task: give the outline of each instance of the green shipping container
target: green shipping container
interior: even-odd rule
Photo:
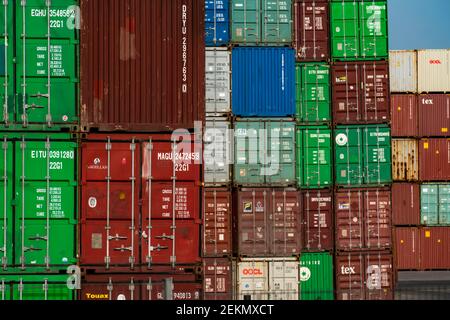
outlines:
[[[75,300],[76,291],[69,288],[67,284],[68,276],[66,275],[0,275],[0,296],[1,300],[38,300],[42,301],[49,300],[55,300],[59,301],[66,300]]]
[[[296,168],[298,185],[300,188],[315,189],[326,188],[332,186],[333,181],[332,174],[332,132],[327,126],[307,127],[298,126],[297,129],[297,164]]]
[[[333,277],[334,273],[333,266],[333,256],[329,253],[302,253],[300,260],[300,300],[334,300],[334,294]]]
[[[334,0],[331,4],[331,28],[332,50],[332,58],[335,60],[371,60],[384,59],[388,57],[387,15],[387,5],[386,1],[363,1],[359,0],[352,1]]]
[[[330,79],[330,66],[323,63],[310,63],[302,64],[298,63],[296,66],[296,114],[297,122],[303,124],[317,124],[326,123],[331,121]]]
[[[421,224],[429,226],[443,226],[450,225],[450,184],[423,184],[421,187]]]
[[[290,186],[295,184],[295,122],[291,121],[275,119],[260,119],[257,118],[249,120],[239,120],[235,122],[235,151],[234,182],[236,185],[253,186],[261,186],[265,185],[276,186]]]
[[[1,184],[2,226],[3,267],[9,271],[22,270],[37,272],[43,270],[65,269],[69,265],[76,263],[75,249],[77,213],[77,143],[71,140],[70,134],[14,134],[3,134],[3,149],[0,168],[4,176]],[[11,228],[14,221],[15,229]]]
[[[335,155],[336,177],[336,184],[340,186],[350,187],[365,186],[383,186],[392,182],[391,161],[391,132],[389,127],[385,125],[368,125],[366,126],[338,126],[335,131]]]
[[[0,27],[2,31],[2,36],[0,40],[0,80],[3,88],[0,92],[1,97],[2,119],[1,124],[9,123],[10,121],[14,121],[14,63],[13,65],[14,57],[14,34],[13,15],[14,1],[9,1],[1,6],[0,7]]]
[[[242,45],[248,45],[252,46],[259,45],[290,45],[292,41],[292,0],[232,0],[232,27],[232,42]]]

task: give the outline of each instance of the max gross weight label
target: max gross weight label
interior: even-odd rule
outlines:
[[[232,304],[224,305],[224,304],[212,307],[202,306],[189,306],[185,304],[176,308],[176,315],[186,315],[197,316],[207,318],[210,316],[219,316],[242,315],[251,316],[272,315],[274,309],[274,305],[264,304],[259,305],[255,304],[242,305],[238,304]]]

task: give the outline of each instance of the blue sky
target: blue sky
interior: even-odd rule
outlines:
[[[423,48],[430,49],[435,49],[450,48],[450,0],[388,0],[389,29],[390,43],[390,49],[394,50],[413,49],[419,49]]]

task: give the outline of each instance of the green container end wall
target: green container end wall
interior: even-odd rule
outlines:
[[[77,142],[71,139],[71,134],[8,134],[4,133],[1,137],[3,149],[0,158],[2,175],[6,174],[7,179],[3,178],[1,184],[2,224],[2,245],[6,229],[6,249],[7,254],[3,256],[2,266],[8,271],[14,269],[27,271],[63,269],[77,262],[75,251],[77,212]],[[11,228],[14,221],[15,229]],[[6,224],[3,220],[6,214]]]
[[[331,28],[332,56],[333,60],[371,60],[386,59],[388,56],[388,40],[387,31],[388,27],[387,16],[387,1],[336,1],[331,2]]]
[[[297,166],[296,170],[297,174],[297,182],[299,187],[305,189],[314,189],[327,188],[331,187],[333,183],[332,168],[333,166],[332,145],[331,141],[332,137],[332,133],[330,129],[324,126],[311,127],[297,126]]]
[[[297,122],[303,124],[318,124],[327,123],[331,121],[330,68],[329,65],[322,63],[313,63],[303,64],[297,63],[296,68],[296,114]]]
[[[236,185],[257,186],[262,186],[266,185],[275,186],[289,186],[295,184],[295,122],[286,120],[266,119],[253,119],[248,121],[242,120],[235,122],[235,151],[234,182]]]
[[[55,300],[59,301],[66,300],[75,300],[76,295],[76,291],[68,288],[67,284],[68,276],[66,275],[0,275],[0,300]]]
[[[368,125],[366,126],[337,126],[335,133],[335,167],[336,185],[348,187],[369,186],[382,186],[392,183],[391,156],[391,132],[389,127],[385,125]]]
[[[292,0],[232,0],[231,18],[232,42],[236,44],[253,46],[258,45],[269,45],[273,46],[282,45],[291,45],[292,41]]]
[[[334,275],[333,264],[333,256],[329,253],[302,253],[300,260],[300,300],[334,300],[334,290],[333,279]]]
[[[446,226],[450,225],[450,184],[423,184],[421,187],[421,224],[429,226]]]

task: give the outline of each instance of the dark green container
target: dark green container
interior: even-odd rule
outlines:
[[[305,189],[318,189],[331,187],[333,183],[332,169],[333,165],[332,146],[332,132],[328,127],[324,126],[309,127],[301,126],[297,126],[297,169],[296,167],[298,187]]]
[[[450,184],[423,184],[421,187],[421,224],[429,226],[446,226],[450,225]]]
[[[388,55],[387,16],[387,2],[382,0],[378,1],[360,1],[356,0],[352,1],[333,0],[331,3],[331,28],[332,56],[333,60],[349,61],[356,60],[371,60],[386,59]]]
[[[348,187],[369,186],[382,186],[392,183],[391,164],[391,131],[389,127],[385,125],[368,125],[366,126],[337,126],[335,133],[335,159],[336,185]]]
[[[14,121],[14,101],[15,97],[14,92],[14,81],[15,77],[14,70],[14,21],[13,17],[14,1],[8,1],[8,3],[0,6],[0,26],[2,36],[0,40],[0,80],[2,87],[0,91],[1,101],[1,118],[0,125]],[[6,12],[6,22],[5,20],[5,10]],[[5,22],[7,27],[5,29]]]
[[[334,273],[333,264],[333,256],[329,253],[325,252],[323,253],[302,253],[300,260],[300,300],[334,300],[334,292],[333,277]]]
[[[321,124],[331,122],[330,77],[330,66],[324,63],[306,63],[302,64],[298,63],[296,66],[296,118],[298,123],[303,124]]]

